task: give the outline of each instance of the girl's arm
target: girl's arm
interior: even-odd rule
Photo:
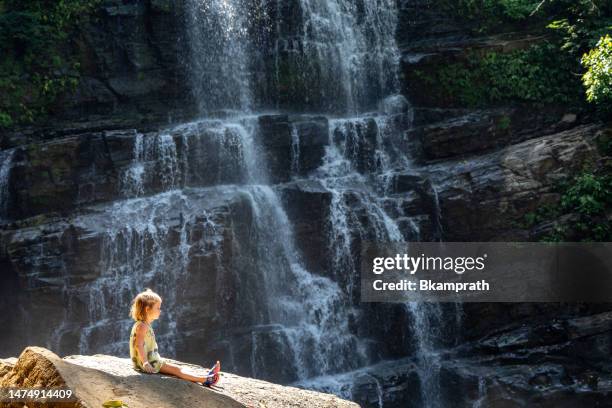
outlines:
[[[147,329],[145,325],[141,323],[137,326],[136,330],[135,343],[138,356],[145,371],[150,373],[153,369],[148,362],[147,357],[145,354],[144,345],[144,341]]]

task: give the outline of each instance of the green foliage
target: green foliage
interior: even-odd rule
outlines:
[[[597,145],[599,152],[602,156],[612,156],[612,130],[608,129],[607,131],[604,131],[599,134],[596,140]]]
[[[560,45],[559,50],[578,57],[595,46],[599,39],[612,29],[612,18],[598,18],[593,20],[586,20],[580,19],[576,22],[572,23],[567,19],[555,20],[548,24],[547,28],[553,31],[559,37]]]
[[[606,112],[608,110],[612,111],[612,37],[607,35],[599,40],[594,49],[587,53],[582,58],[582,63],[588,71],[582,77],[586,90],[587,100],[605,108]]]
[[[0,111],[0,128],[5,127],[10,127],[12,124],[12,117],[5,113]]]
[[[556,218],[560,215],[560,210],[558,205],[549,204],[545,204],[538,207],[536,211],[530,212],[525,214],[524,219],[524,223],[520,225],[521,227],[528,228],[532,227],[539,223]]]
[[[606,214],[612,205],[612,175],[597,175],[588,170],[586,170],[571,179],[559,184],[558,190],[561,194],[561,199],[557,205],[547,205],[539,207],[535,212],[531,212],[525,215],[525,227],[530,227],[544,221],[558,219],[564,216],[572,221],[561,222],[557,221],[550,232],[540,239],[544,241],[565,241],[569,240],[586,241],[609,241],[612,237],[612,228]]]
[[[434,0],[437,7],[461,20],[471,22],[475,30],[479,32],[493,32],[519,26],[539,24],[556,20],[568,20],[571,26],[581,26],[595,20],[611,14],[612,4],[609,0]]]
[[[3,57],[0,61],[0,127],[8,127],[18,123],[32,122],[41,116],[45,115],[61,95],[74,89],[78,83],[79,67],[71,43],[71,35],[101,0],[6,0],[0,3],[0,53]]]
[[[588,109],[586,102],[587,97],[601,107],[609,107],[609,98],[609,51],[605,41],[602,46],[600,38],[612,30],[612,0],[460,0],[456,1],[438,0],[442,7],[464,20],[473,22],[479,31],[514,30],[524,30],[525,23],[547,35],[546,41],[522,50],[517,50],[507,53],[490,52],[483,55],[475,52],[468,56],[467,60],[448,65],[432,67],[427,73],[417,72],[418,76],[428,84],[437,97],[453,105],[480,106],[504,102],[522,101],[572,105]],[[587,96],[580,80],[585,73],[585,66],[588,70],[585,77]],[[582,55],[592,49],[586,58]]]
[[[573,212],[578,214],[578,219],[572,227],[575,233],[584,241],[609,241],[611,237],[612,229],[609,222],[606,217],[607,210],[609,210],[612,203],[612,179],[609,175],[603,176],[597,176],[586,171],[575,178],[566,191],[561,200],[561,208],[566,213]]]
[[[529,0],[501,0],[498,2],[501,7],[503,15],[511,19],[518,20],[523,19],[527,17],[536,10],[539,1]]]
[[[573,103],[582,99],[583,95],[580,81],[572,72],[579,65],[572,60],[564,58],[559,53],[554,43],[542,43],[523,50],[517,50],[507,54],[492,52],[482,55],[474,53],[465,61],[438,67],[428,74],[417,73],[442,99],[455,101],[468,106],[478,106],[505,101],[522,101],[552,103]]]
[[[488,31],[495,28],[501,24],[523,20],[530,16],[536,9],[540,1],[536,0],[438,0],[437,5],[448,12],[455,14],[459,18],[477,23],[479,27],[479,31]]]
[[[510,128],[511,124],[511,118],[508,116],[503,115],[499,120],[497,125],[500,130],[507,130]]]
[[[607,0],[543,0],[538,8],[545,16],[562,17],[566,17],[575,21],[596,18],[604,15],[608,15],[612,9],[612,4]]]
[[[610,181],[609,177],[596,177],[593,173],[585,172],[576,177],[568,187],[561,200],[561,205],[563,210],[575,211],[586,216],[590,216],[603,213],[607,206],[612,203],[612,190],[610,190]]]

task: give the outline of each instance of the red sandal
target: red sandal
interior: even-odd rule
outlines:
[[[202,385],[211,387],[210,386],[214,385],[219,381],[220,377],[219,373],[220,369],[220,363],[218,360],[216,363],[206,376],[207,380]]]

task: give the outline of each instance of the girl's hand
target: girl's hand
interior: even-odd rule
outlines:
[[[145,372],[149,373],[153,373],[154,371],[154,369],[148,361],[147,361],[143,364],[143,368]]]

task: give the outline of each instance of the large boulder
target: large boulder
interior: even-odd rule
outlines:
[[[77,407],[100,407],[106,400],[119,399],[132,408],[162,406],[166,408],[204,406],[213,408],[250,407],[358,407],[358,405],[331,395],[289,387],[237,376],[229,373],[221,372],[221,383],[213,389],[203,387],[197,384],[163,374],[149,375],[134,370],[129,359],[104,355],[84,356],[80,355],[61,358],[49,350],[39,347],[26,347],[9,371],[1,369],[9,363],[0,363],[0,386],[29,388],[40,387],[66,387],[72,390],[76,398],[70,406]],[[207,372],[203,367],[172,360],[172,362],[198,375],[203,375]],[[28,403],[28,407],[43,407],[47,408],[64,407],[66,403]],[[16,403],[3,406],[15,407],[23,405]]]

